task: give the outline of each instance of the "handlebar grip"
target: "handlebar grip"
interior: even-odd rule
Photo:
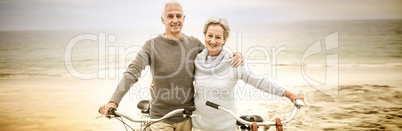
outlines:
[[[214,103],[209,101],[207,101],[206,104],[208,106],[218,109],[218,108],[220,105]]]
[[[113,115],[118,116],[115,114],[116,108],[110,107],[108,110],[108,114],[106,115]]]
[[[188,106],[190,107],[184,107],[185,110],[190,111],[195,111],[197,109],[193,106]]]
[[[299,108],[304,105],[304,102],[302,100],[298,99],[296,99],[295,102],[295,107]]]

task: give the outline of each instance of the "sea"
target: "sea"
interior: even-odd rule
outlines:
[[[312,21],[239,24],[231,26],[231,34],[225,46],[229,47],[235,52],[242,52],[249,64],[264,64],[281,67],[306,65],[313,66],[326,66],[325,57],[331,54],[338,55],[338,62],[330,64],[336,64],[340,67],[386,67],[393,68],[402,66],[402,20],[358,20],[354,21]],[[69,77],[75,74],[91,74],[95,73],[99,76],[111,78],[118,73],[108,74],[117,70],[124,70],[144,43],[147,40],[161,33],[160,29],[149,30],[145,29],[121,30],[96,30],[91,30],[19,31],[6,31],[0,32],[0,79],[19,78],[28,78],[37,77],[41,78],[56,77]],[[197,37],[203,42],[202,26],[191,26],[183,28],[183,33]],[[307,55],[310,51],[319,51],[314,54]],[[326,37],[333,37],[333,40],[326,41]],[[329,49],[324,48],[334,46]]]
[[[304,97],[306,104],[299,112],[293,122],[284,127],[288,130],[402,130],[402,71],[402,20],[343,20],[341,21],[305,21],[283,22],[249,23],[236,23],[231,26],[230,36],[225,45],[234,52],[240,52],[248,64],[258,72],[268,75],[295,93]],[[23,80],[32,79],[36,80],[59,79],[88,80],[113,80],[117,81],[145,42],[163,32],[163,28],[148,28],[125,29],[52,30],[22,31],[0,31],[0,80]],[[268,102],[261,98],[250,98],[237,98],[238,114],[260,114],[267,120],[273,120],[275,116],[284,118],[288,116],[292,107],[289,100],[272,100]],[[103,122],[92,118],[76,130],[115,130]],[[63,127],[70,127],[75,126],[66,122],[55,127],[48,124],[39,124],[34,121],[27,122],[38,126],[30,126],[22,130],[63,130]],[[203,42],[202,25],[190,25],[185,25],[182,32],[190,36],[194,36]],[[1,120],[0,129],[7,130],[19,129],[12,122],[5,123],[6,120]],[[320,89],[320,85],[332,84],[336,92],[329,92]],[[151,79],[148,68],[143,73],[143,79]],[[47,91],[32,88],[33,92],[38,91],[47,94]],[[96,99],[92,98],[90,103],[103,103]],[[239,83],[238,87],[251,88],[243,83]],[[21,107],[17,111],[29,110],[29,108]],[[70,92],[64,88],[58,92]],[[94,90],[82,89],[95,94]],[[13,90],[5,87],[0,87],[3,90]],[[68,103],[68,98],[59,98]],[[78,99],[86,99],[85,94]],[[93,112],[89,117],[96,118]],[[2,94],[2,99],[9,96]],[[17,116],[6,116],[11,119]],[[91,107],[95,111],[98,106]],[[56,116],[51,116],[50,120]]]
[[[325,58],[326,54],[337,54],[340,67],[402,67],[402,20],[361,20],[359,21],[309,21],[274,23],[237,24],[232,26],[231,35],[225,44],[235,52],[241,52],[250,63],[261,63],[278,66],[298,66],[305,64],[312,66],[324,66],[328,63],[319,62]],[[145,41],[161,33],[161,30],[146,31],[130,30],[112,30],[87,30],[43,31],[10,31],[0,32],[0,78],[11,78],[38,77],[42,78],[53,77],[67,77],[71,76],[71,70],[66,70],[70,64],[75,70],[83,74],[89,74],[95,72],[107,72],[126,68]],[[203,39],[202,30],[202,26],[191,26],[183,28],[183,33]],[[324,48],[314,55],[310,55],[311,59],[302,59],[308,48],[318,44],[319,47]],[[325,51],[325,38],[333,35],[335,42],[327,41],[335,47]],[[67,44],[74,47],[69,49]]]

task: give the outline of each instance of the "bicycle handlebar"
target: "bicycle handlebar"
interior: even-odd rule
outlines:
[[[123,117],[130,121],[135,122],[157,122],[173,116],[173,115],[181,113],[183,114],[183,117],[192,117],[192,111],[196,110],[195,109],[195,107],[191,106],[190,107],[186,107],[183,109],[177,109],[170,112],[164,116],[158,119],[135,119],[130,116],[125,114],[122,112],[116,110],[116,108],[109,108],[108,112],[109,113],[105,116],[109,118],[114,117]]]
[[[213,103],[209,101],[208,102],[207,100],[206,105],[212,107],[216,109],[220,109],[219,108],[220,105]]]
[[[248,125],[253,125],[252,122],[251,122],[244,120],[238,116],[237,117],[236,113],[219,105],[209,101],[208,102],[207,100],[206,105],[228,113],[232,115],[236,120],[243,124]],[[293,119],[296,114],[297,110],[304,105],[304,102],[302,100],[296,99],[295,102],[295,107],[291,116],[287,120],[283,121],[280,122],[283,124],[290,122]],[[256,122],[257,126],[261,126],[270,125],[268,126],[276,125],[276,122]]]

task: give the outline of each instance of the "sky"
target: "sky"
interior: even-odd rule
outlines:
[[[96,29],[100,28],[107,29],[134,29],[138,27],[149,27],[158,26],[163,27],[160,18],[162,5],[167,1],[165,0],[64,0],[0,0],[0,31],[37,30],[63,30],[86,29]],[[181,1],[186,17],[185,24],[203,24],[207,18],[212,16],[225,17],[232,23],[247,23],[270,22],[293,21],[328,20],[351,20],[384,19],[402,19],[402,0],[285,0],[287,1],[276,0],[185,0]]]

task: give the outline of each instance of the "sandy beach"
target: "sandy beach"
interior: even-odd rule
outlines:
[[[335,98],[330,97],[315,89],[304,82],[300,79],[299,75],[293,75],[297,68],[278,69],[278,81],[283,82],[287,80],[281,78],[293,79],[295,81],[283,83],[286,88],[306,98],[306,105],[299,112],[294,121],[284,126],[286,130],[402,130],[402,103],[400,102],[402,89],[402,69],[399,67],[386,70],[386,69],[371,68],[363,69],[340,69],[339,78],[339,96]],[[95,119],[99,115],[97,112],[98,107],[108,101],[117,84],[117,80],[82,80],[74,78],[59,78],[45,79],[36,78],[32,79],[0,79],[0,102],[3,106],[0,109],[0,130],[6,131],[21,130],[41,131],[52,130],[125,130],[120,122],[114,119],[110,120],[105,118]],[[292,109],[292,104],[287,100],[274,100],[270,101],[260,100],[238,100],[238,114],[258,114],[268,120],[272,120],[276,117],[285,118],[289,116]],[[119,107],[120,111],[126,112],[135,117],[139,117],[139,110],[136,109],[136,104],[141,98],[131,95],[126,95]],[[149,78],[146,77],[139,82],[143,91],[148,89]],[[262,70],[263,68],[256,67],[257,70]],[[139,125],[133,124],[136,129]]]

